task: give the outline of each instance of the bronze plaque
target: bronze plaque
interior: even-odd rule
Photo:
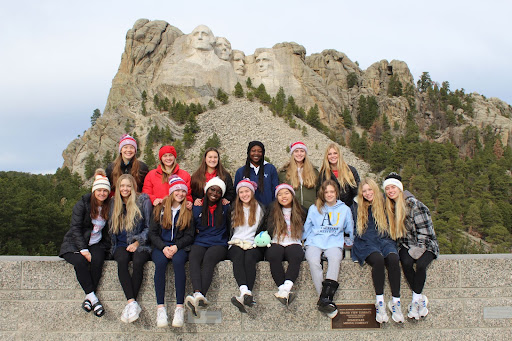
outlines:
[[[354,329],[365,328],[380,328],[380,324],[376,322],[375,317],[376,309],[374,304],[343,304],[337,305],[338,311],[338,315],[332,319],[332,329],[343,329],[350,328]]]

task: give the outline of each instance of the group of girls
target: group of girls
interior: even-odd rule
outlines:
[[[422,294],[428,264],[439,255],[439,251],[428,208],[402,188],[401,177],[393,172],[384,181],[385,199],[374,180],[368,178],[361,181],[355,168],[345,163],[338,145],[332,143],[327,147],[320,172],[311,164],[305,143],[297,142],[290,146],[290,160],[279,171],[265,160],[265,147],[259,140],[248,143],[246,164],[236,171],[234,183],[221,163],[218,149],[206,148],[200,167],[192,176],[178,166],[175,147],[163,146],[159,151],[159,166],[148,172],[148,167],[136,157],[137,143],[130,135],[124,135],[119,142],[119,157],[104,170],[96,171],[91,193],[84,196],[74,207],[70,231],[66,233],[59,255],[74,266],[78,281],[86,295],[81,308],[101,318],[105,309],[95,294],[107,254],[117,261],[119,279],[127,301],[120,320],[128,324],[138,319],[141,311],[137,298],[142,282],[144,264],[151,258],[155,264],[154,283],[157,302],[157,327],[168,326],[168,316],[165,303],[165,277],[168,263],[172,261],[175,278],[176,300],[172,327],[183,327],[185,306],[195,316],[209,305],[207,297],[216,264],[227,258],[232,261],[234,276],[239,288],[239,295],[232,297],[231,302],[243,313],[256,304],[252,291],[256,281],[256,264],[265,258],[269,263],[272,277],[277,287],[276,298],[287,307],[295,297],[293,290],[304,257],[308,261],[314,286],[319,295],[317,309],[332,318],[337,314],[334,296],[339,286],[338,279],[344,246],[353,244],[352,257],[362,265],[367,262],[372,268],[372,277],[376,295],[376,320],[380,323],[389,321],[383,296],[385,266],[387,270],[393,299],[386,304],[395,322],[403,322],[400,303],[400,262],[414,296],[408,310],[408,317],[418,319],[427,315],[428,298]],[[193,293],[185,297],[185,264],[188,260]],[[268,247],[256,247],[255,242],[266,234],[269,240]],[[323,277],[322,256],[328,260],[327,274]],[[128,266],[131,260],[133,269],[131,275]],[[283,260],[288,262],[287,268],[283,268]]]

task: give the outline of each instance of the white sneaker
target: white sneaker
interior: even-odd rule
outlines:
[[[195,296],[189,295],[185,298],[185,306],[189,308],[194,317],[198,317],[198,310],[196,305],[196,301],[194,297]]]
[[[380,301],[375,304],[376,310],[376,316],[375,318],[378,323],[385,323],[389,321],[389,318],[387,314],[385,306],[383,301]]]
[[[157,310],[157,327],[164,327],[168,326],[168,319],[167,312],[165,307],[159,307]]]
[[[419,302],[410,302],[412,303],[408,305],[408,318],[413,319],[419,320],[420,317],[419,316],[418,309],[419,311]]]
[[[273,295],[283,304],[287,306],[288,304],[289,292],[284,290],[278,290],[278,292]]]
[[[176,307],[172,323],[172,327],[176,327],[178,328],[183,327],[184,323],[184,308],[182,307]]]
[[[198,307],[205,308],[207,307],[209,303],[207,299],[203,296],[203,294],[199,292],[195,292],[193,295],[194,297],[196,309]]]
[[[420,318],[426,317],[428,315],[429,311],[427,307],[428,303],[428,299],[426,295],[422,295],[422,297],[419,302],[418,306],[418,313]]]
[[[128,312],[130,308],[130,304],[127,304],[124,309],[121,315],[121,318],[120,318],[122,322],[127,323],[128,323]]]
[[[141,311],[141,307],[139,305],[136,301],[134,301],[129,304],[130,306],[128,310],[127,317],[127,323],[131,323],[137,320],[139,317]]]
[[[395,303],[391,300],[388,302],[388,307],[389,309],[392,313],[392,320],[398,323],[403,323],[404,321],[404,317],[401,310],[401,306],[400,301],[399,301]]]

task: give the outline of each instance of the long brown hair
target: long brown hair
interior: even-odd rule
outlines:
[[[357,199],[358,206],[356,226],[356,231],[359,236],[363,235],[367,228],[369,216],[368,215],[369,206],[372,205],[372,214],[377,227],[378,232],[382,235],[389,234],[394,239],[396,239],[396,234],[391,232],[387,221],[384,206],[384,198],[376,182],[370,178],[365,178],[360,182],[358,190]],[[371,203],[363,197],[363,186],[367,184],[374,193],[373,201]]]
[[[326,180],[322,183],[317,195],[317,198],[315,204],[319,213],[322,214],[322,209],[326,202],[325,197],[325,192],[327,188],[329,185],[334,187],[336,194],[336,198],[339,198],[339,189],[335,181],[331,179],[327,180]]]
[[[235,228],[239,226],[243,226],[246,222],[243,207],[243,203],[238,195],[235,200],[234,207],[232,213],[232,227]],[[249,215],[247,223],[250,227],[256,223],[256,215],[258,204],[257,200],[255,199],[254,194],[251,189],[251,194],[252,196],[249,202]],[[261,219],[261,216],[257,218]]]
[[[112,187],[111,191],[115,191],[117,183],[119,178],[123,173],[121,169],[121,164],[123,161],[121,153],[120,152],[118,156],[115,160],[112,172]],[[142,185],[139,173],[140,167],[140,163],[135,154],[130,161],[132,165],[130,173],[136,182],[136,186],[135,191],[137,191],[139,187],[142,187]]]
[[[337,179],[342,189],[346,184],[356,188],[357,184],[351,170],[350,169],[344,159],[340,149],[335,143],[330,143],[327,147],[324,156],[322,164],[320,171],[321,176],[325,179],[331,179],[331,166],[328,159],[328,154],[330,149],[334,149],[338,155],[338,159],[336,167],[338,174]]]
[[[402,191],[399,191],[398,198],[395,200],[391,199],[386,195],[385,211],[389,222],[390,230],[390,235],[392,239],[396,239],[404,237],[406,234],[405,219],[407,212],[404,196]]]
[[[292,202],[290,223],[291,235],[292,239],[301,239],[302,237],[304,224],[306,217],[306,215],[299,202],[297,198],[292,194]],[[273,205],[271,218],[274,224],[274,232],[273,234],[276,238],[278,242],[282,240],[283,236],[287,233],[287,225],[282,212],[282,206],[277,199],[271,204]],[[285,188],[284,190],[290,191]]]
[[[220,154],[218,150],[214,147],[210,147],[205,150],[203,155],[201,163],[197,170],[193,174],[191,177],[191,191],[194,193],[204,193],[204,187],[206,183],[206,177],[205,175],[207,171],[206,159],[206,155],[211,151],[216,152],[218,157],[218,161],[216,169],[216,174],[221,180],[226,181],[226,176],[227,172],[221,163]]]
[[[122,174],[118,179],[116,184],[118,188],[124,179],[128,179],[132,183],[131,193],[126,202],[126,213],[123,212],[123,200],[118,189],[115,194],[114,206],[110,223],[110,231],[114,234],[118,234],[124,230],[128,232],[132,230],[135,226],[135,219],[142,217],[142,214],[136,203],[136,199],[137,195],[136,191],[137,185],[133,176],[129,174]]]
[[[109,211],[110,207],[110,199],[109,195],[103,202],[101,202],[95,197],[94,193],[92,193],[90,203],[91,209],[90,216],[93,220],[94,219],[99,216],[104,220],[108,220]],[[101,210],[100,212],[100,208],[101,206]]]
[[[297,164],[292,153],[289,161],[280,169],[286,171],[286,182],[290,184],[296,190],[300,185],[300,180],[298,174],[298,169]],[[303,185],[307,188],[313,188],[316,184],[317,179],[315,173],[314,168],[306,152],[306,154],[303,163],[302,173]]]
[[[173,217],[172,208],[173,204],[177,201],[172,194],[164,199],[160,204],[155,207],[153,212],[155,221],[160,223],[163,229],[171,229],[173,225]],[[180,231],[190,227],[191,225],[192,212],[186,208],[187,202],[186,196],[180,205],[179,214],[177,222],[177,226]]]

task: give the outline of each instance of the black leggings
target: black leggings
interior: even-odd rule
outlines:
[[[118,276],[126,298],[128,300],[132,299],[136,300],[143,280],[143,267],[146,262],[152,258],[149,252],[129,252],[123,247],[118,247],[115,251],[113,255],[118,264]],[[133,261],[133,269],[131,276],[129,272],[128,265],[130,261]]]
[[[249,290],[252,290],[255,282],[256,274],[256,266],[257,262],[262,261],[264,253],[262,247],[257,247],[252,249],[244,250],[238,246],[232,245],[228,251],[228,255],[233,264],[233,270],[234,276],[237,282],[238,286],[245,285],[247,286]]]
[[[68,262],[73,265],[75,270],[77,279],[86,295],[96,291],[99,282],[102,275],[103,266],[105,258],[105,250],[97,244],[95,244],[88,247],[88,249],[91,254],[91,262],[89,263],[83,255],[79,253],[75,253],[71,252],[63,254],[62,257]]]
[[[287,280],[289,280],[294,283],[298,277],[301,263],[304,258],[304,252],[301,245],[297,244],[293,244],[285,247],[275,243],[272,243],[271,247],[266,250],[265,257],[269,262],[272,276],[277,286],[281,285]],[[284,260],[288,261],[288,267],[286,273],[281,262]]]
[[[403,247],[399,250],[400,259],[403,271],[408,283],[413,292],[417,294],[421,294],[423,290],[426,279],[426,272],[428,267],[435,257],[433,253],[429,251],[425,251],[421,257],[417,260],[413,259],[409,254],[407,248]],[[416,263],[416,271],[414,268],[414,263]]]
[[[383,295],[384,291],[385,273],[384,267],[386,267],[388,271],[388,278],[390,285],[393,298],[394,297],[400,297],[400,282],[401,276],[399,262],[399,256],[395,253],[390,253],[385,259],[382,254],[378,252],[374,252],[368,256],[365,261],[372,267],[372,279],[376,295]]]
[[[192,245],[189,257],[189,267],[191,280],[194,292],[200,291],[205,296],[211,284],[215,267],[217,263],[225,259],[226,259],[227,247],[222,245],[218,245],[207,247],[196,245]]]

